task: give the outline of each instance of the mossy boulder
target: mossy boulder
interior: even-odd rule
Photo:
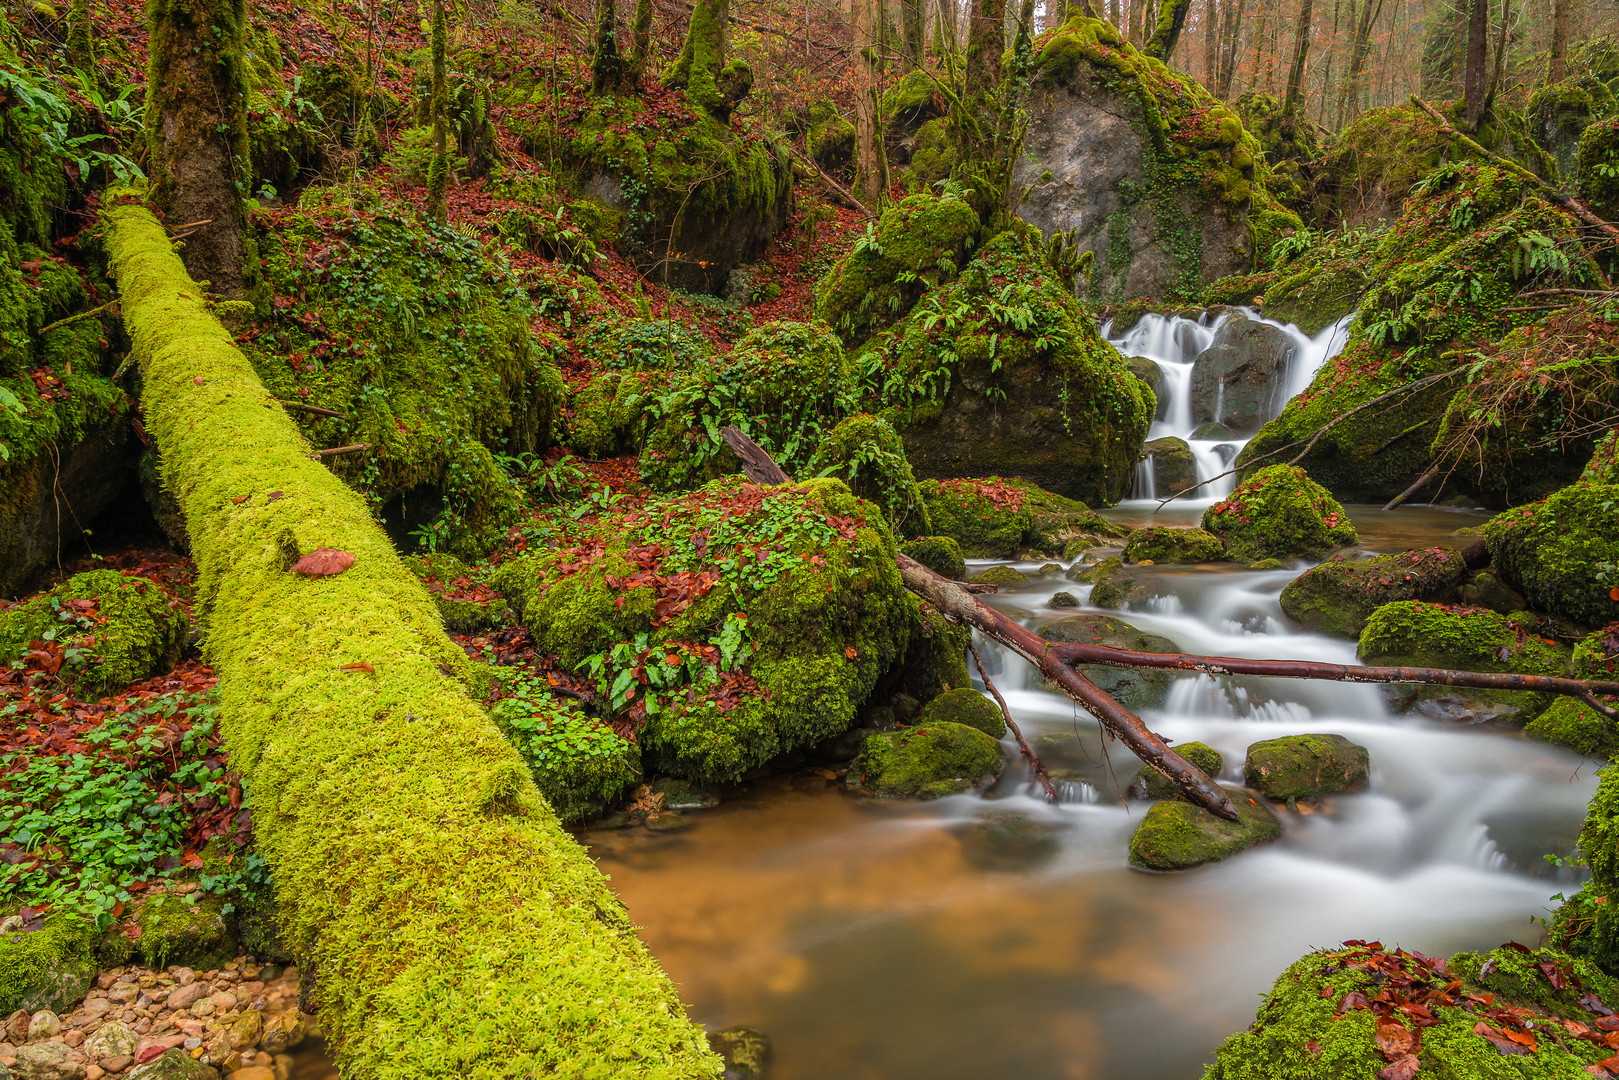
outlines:
[[[924,727],[941,722],[961,724],[983,732],[997,739],[1004,736],[1007,729],[1004,718],[998,706],[974,688],[964,686],[941,693],[925,706],[916,721],[916,726]]]
[[[1091,583],[1093,587],[1089,599],[1091,605],[1099,608],[1116,610],[1125,607],[1130,601],[1143,595],[1147,590],[1125,567],[1121,557],[1111,556],[1091,566],[1082,568],[1070,574],[1074,581]]]
[[[926,702],[945,692],[971,686],[965,657],[972,638],[972,629],[969,625],[952,623],[930,605],[919,606],[916,622],[911,626],[908,646],[900,664],[895,693],[908,695],[918,702]]]
[[[43,926],[30,932],[14,932],[0,936],[0,1015],[8,1016],[19,1009],[31,1013],[44,1010],[65,1014],[87,993],[94,983],[98,965],[93,950],[94,934],[77,921],[59,915],[47,919]]]
[[[1003,588],[1017,588],[1030,583],[1030,578],[1016,567],[997,565],[986,569],[972,578],[974,582],[993,585]]]
[[[1576,177],[1578,151],[1582,134],[1597,119],[1614,112],[1614,95],[1603,83],[1586,73],[1555,84],[1539,87],[1531,94],[1525,116],[1529,133],[1556,164],[1558,175],[1571,178]]]
[[[1194,360],[1189,389],[1193,421],[1218,423],[1234,431],[1249,434],[1256,431],[1278,411],[1289,367],[1298,351],[1294,339],[1282,329],[1235,312],[1220,325],[1210,346]]]
[[[1088,546],[1127,535],[1129,530],[1102,517],[1081,502],[1055,494],[1026,481],[991,476],[983,479],[925,480],[918,486],[936,532],[954,539],[967,558],[1010,558],[1025,552],[1060,554],[1078,540]]]
[[[1356,653],[1363,662],[1371,665],[1422,667],[1559,676],[1569,673],[1570,652],[1531,633],[1521,624],[1493,611],[1453,608],[1416,601],[1400,601],[1377,608],[1365,622]],[[1522,692],[1426,686],[1389,689],[1399,708],[1416,707],[1425,714],[1444,719],[1498,719],[1526,722],[1550,704],[1547,696]]]
[[[966,563],[960,546],[954,538],[947,536],[923,536],[900,545],[901,552],[937,573],[953,580],[965,580],[967,573]]]
[[[1587,126],[1581,137],[1576,157],[1575,172],[1580,193],[1595,213],[1609,221],[1619,218],[1619,115]]]
[[[1359,941],[1305,955],[1281,974],[1259,1008],[1253,1025],[1223,1041],[1203,1080],[1269,1080],[1281,1076],[1303,1080],[1387,1076],[1554,1078],[1583,1076],[1610,1049],[1588,1039],[1545,1037],[1566,1019],[1589,1031],[1600,1016],[1580,1003],[1583,996],[1603,1003],[1619,995],[1619,986],[1592,962],[1548,949],[1530,950],[1514,943],[1486,953],[1459,953],[1444,961]],[[1420,1025],[1401,1014],[1381,1017],[1370,1002],[1387,992],[1423,999]],[[1506,1031],[1532,1033],[1536,1041],[1522,1045],[1506,1037]],[[1503,1024],[1502,1016],[1520,1016],[1532,1028]],[[1479,1031],[1496,1034],[1494,1042]]]
[[[1380,605],[1400,600],[1446,601],[1453,598],[1466,573],[1465,562],[1454,548],[1437,547],[1363,559],[1335,558],[1312,568],[1286,585],[1279,600],[1283,611],[1307,630],[1358,640],[1368,616]]]
[[[407,557],[404,562],[422,581],[432,598],[446,629],[453,633],[468,634],[491,628],[509,618],[509,609],[503,598],[481,587],[483,575],[452,555],[445,553],[431,553],[426,555]]]
[[[810,462],[807,473],[813,476],[835,476],[845,481],[853,494],[882,507],[897,536],[923,536],[933,532],[927,510],[899,436],[885,419],[865,414],[857,414],[841,422],[824,437]]]
[[[186,637],[187,619],[178,599],[152,580],[108,570],[94,570],[76,575],[50,591],[0,614],[0,661],[19,660],[34,640],[58,644],[67,652],[61,675],[82,697],[93,699],[122,690],[128,684],[169,670],[179,658]]]
[[[150,897],[138,910],[135,920],[142,930],[137,947],[148,965],[159,968],[176,965],[208,970],[220,968],[238,955],[239,943],[233,923],[223,912],[227,901],[222,897],[195,892],[185,896],[163,893]]]
[[[1184,794],[1171,782],[1154,769],[1143,766],[1127,788],[1130,798],[1140,800],[1185,799]],[[1224,766],[1223,757],[1219,752],[1199,741],[1175,745],[1173,749],[1212,780],[1217,780]]]
[[[1182,650],[1176,643],[1166,637],[1141,631],[1122,620],[1108,616],[1083,614],[1065,617],[1043,625],[1037,631],[1042,638],[1052,642],[1093,644],[1126,650],[1155,653],[1177,653]],[[1173,676],[1170,671],[1127,668],[1092,664],[1078,664],[1075,669],[1129,708],[1136,710],[1161,706],[1167,699]]]
[[[1619,756],[1619,726],[1579,699],[1560,696],[1525,728],[1525,734],[1558,744],[1583,754],[1613,759]],[[1570,673],[1577,678],[1613,681],[1619,678],[1619,633],[1611,627],[1593,633],[1574,647]]]
[[[1239,821],[1228,821],[1190,803],[1172,799],[1157,802],[1148,811],[1132,837],[1129,850],[1129,864],[1142,869],[1168,871],[1187,869],[1229,857],[1258,844],[1280,838],[1282,826],[1268,806],[1243,789],[1226,786],[1226,791],[1238,811]]]
[[[1128,563],[1151,562],[1155,564],[1196,564],[1223,560],[1226,556],[1226,550],[1221,538],[1202,528],[1190,528],[1170,526],[1149,526],[1133,531],[1125,544],[1123,558]]]
[[[1244,783],[1274,801],[1288,801],[1355,792],[1363,789],[1369,781],[1369,756],[1365,747],[1353,743],[1341,735],[1327,733],[1291,735],[1258,742],[1248,746],[1244,764]]]
[[[198,1059],[193,1058],[182,1049],[175,1047],[162,1052],[159,1056],[146,1063],[137,1065],[126,1074],[128,1080],[217,1080],[220,1071]]]
[[[1578,483],[1536,503],[1504,512],[1486,524],[1485,537],[1496,569],[1507,582],[1520,590],[1532,607],[1568,618],[1586,626],[1601,626],[1619,619],[1619,484]]]
[[[1204,512],[1202,527],[1220,538],[1232,560],[1245,561],[1294,556],[1318,558],[1337,548],[1357,542],[1356,530],[1340,504],[1301,469],[1286,464],[1263,467],[1243,481],[1230,495]]]
[[[804,132],[806,143],[812,158],[824,169],[833,171],[846,168],[851,164],[854,154],[856,130],[854,124],[842,114],[834,102],[823,99],[810,106]]]
[[[1148,56],[1105,21],[1076,15],[1041,42],[1024,156],[1013,173],[1012,184],[1026,195],[1017,212],[1047,235],[1071,232],[1078,249],[1094,253],[1091,295],[1109,301],[1146,294],[1165,300],[1195,298],[1207,281],[1252,267],[1255,243],[1250,223],[1255,211],[1275,206],[1265,189],[1260,146],[1235,113],[1196,82]]]
[[[1148,462],[1154,481],[1154,493],[1160,498],[1179,493],[1195,485],[1197,481],[1196,459],[1186,441],[1174,436],[1167,436],[1147,442],[1143,446],[1144,459]]]
[[[606,516],[574,545],[503,563],[491,581],[507,595],[543,651],[557,653],[565,668],[595,671],[605,698],[614,684],[613,711],[638,724],[644,758],[658,772],[703,782],[731,781],[781,754],[814,744],[849,728],[880,677],[905,655],[912,629],[920,624],[919,605],[903,588],[895,562],[896,546],[881,510],[852,496],[840,480],[827,478],[765,489],[733,478],[623,514]],[[656,664],[667,669],[643,685],[633,674]],[[744,560],[732,555],[739,547],[753,554]]]
[[[639,782],[641,774],[640,748],[602,721],[588,715],[571,703],[528,694],[518,694],[498,700],[490,709],[491,718],[522,754],[543,796],[564,823],[572,824],[599,815]]]
[[[848,769],[851,782],[874,795],[885,798],[936,798],[967,790],[999,774],[1005,762],[999,742],[988,734],[963,724],[941,721],[891,732],[883,732],[869,736]]]

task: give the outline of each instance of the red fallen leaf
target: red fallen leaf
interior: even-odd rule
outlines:
[[[1377,1047],[1387,1060],[1393,1061],[1410,1054],[1416,1047],[1416,1036],[1404,1024],[1391,1017],[1385,1017],[1378,1021],[1375,1038]]]
[[[138,940],[141,936],[143,932],[142,927],[137,923],[131,923],[123,929],[122,935],[131,940]]]
[[[234,505],[239,505],[248,499],[251,496],[245,495],[241,496],[235,497],[230,500]]]
[[[267,497],[267,501],[275,501],[284,497],[284,493],[278,490],[270,493]]]
[[[368,662],[362,661],[358,661],[348,664],[342,665],[339,670],[354,671],[369,673],[375,673],[375,667]]]
[[[1619,602],[1619,587],[1610,588],[1610,599]]]
[[[1509,941],[1501,947],[1508,948],[1521,953],[1526,954],[1532,953],[1531,949],[1524,945],[1515,941]]]
[[[331,576],[342,573],[351,567],[355,561],[355,556],[350,552],[322,547],[302,555],[291,568],[292,572],[299,573],[314,577],[323,576]]]
[[[1588,1071],[1596,1075],[1602,1075],[1594,1071],[1599,1069],[1606,1070],[1610,1075],[1619,1073],[1619,1055],[1615,1055],[1594,1064],[1588,1067]]]
[[[187,852],[183,854],[181,861],[183,865],[191,869],[201,869],[203,865],[203,861],[199,855],[194,852]]]
[[[1306,1043],[1306,1050],[1313,1056],[1319,1055],[1321,1048],[1319,1043],[1314,1041],[1310,1041]]]
[[[1544,973],[1553,988],[1559,990],[1566,988],[1568,984],[1567,979],[1558,965],[1549,961],[1536,966]]]
[[[1409,1080],[1417,1074],[1420,1064],[1419,1058],[1413,1054],[1405,1054],[1388,1065],[1377,1074],[1378,1080]]]
[[[1368,999],[1361,993],[1356,990],[1346,994],[1340,1002],[1337,1010],[1340,1014],[1345,1013],[1351,1009],[1358,1009],[1365,1010],[1371,1007]]]
[[[857,650],[852,646],[845,647],[845,651],[846,658],[852,660],[857,657]]]
[[[166,1053],[167,1047],[159,1045],[153,1045],[147,1047],[139,1052],[137,1056],[137,1063],[142,1064],[152,1061]]]
[[[195,376],[193,380],[195,385],[203,385],[205,381],[203,377],[199,376]]]
[[[1487,1039],[1497,1050],[1503,1056],[1522,1056],[1530,1053],[1529,1049],[1511,1040],[1485,1023],[1481,1021],[1473,1027],[1473,1032]]]

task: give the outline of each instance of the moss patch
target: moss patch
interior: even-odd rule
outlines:
[[[1203,528],[1221,538],[1231,559],[1246,561],[1293,556],[1320,557],[1334,548],[1356,543],[1357,533],[1340,504],[1323,488],[1308,477],[1301,468],[1277,464],[1260,470],[1242,483],[1230,496],[1206,510],[1201,521]]]
[[[907,729],[870,735],[850,767],[849,778],[874,795],[885,798],[936,798],[966,790],[999,773],[1004,764],[1000,743],[980,730],[957,723],[938,721]]]
[[[66,582],[28,602],[0,614],[0,661],[20,659],[33,641],[45,641],[64,650],[63,678],[84,698],[92,700],[117,691],[131,683],[168,670],[180,657],[188,624],[179,600],[153,581],[104,569],[77,574]]]
[[[954,538],[947,536],[925,536],[900,544],[900,551],[933,571],[953,580],[966,580],[967,568],[961,547]]]
[[[1223,560],[1226,554],[1225,546],[1219,537],[1201,528],[1185,528],[1165,526],[1149,526],[1134,531],[1126,542],[1124,550],[1124,561],[1131,563],[1151,562],[1155,563],[1186,564],[1204,563]]]
[[[1450,548],[1431,548],[1360,560],[1334,559],[1312,568],[1287,584],[1279,599],[1284,612],[1308,630],[1358,640],[1368,616],[1381,604],[1410,599],[1441,601],[1453,598],[1467,570],[1459,552]]]
[[[1248,746],[1244,764],[1244,783],[1276,802],[1360,791],[1369,781],[1369,757],[1366,749],[1337,734],[1302,734],[1261,741]]]
[[[1236,854],[1252,846],[1277,839],[1281,834],[1281,826],[1270,809],[1248,792],[1239,788],[1227,787],[1226,791],[1237,809],[1239,821],[1228,821],[1188,802],[1169,800],[1157,802],[1148,811],[1131,839],[1129,857],[1130,865],[1145,869],[1165,871],[1187,869]]]
[[[1007,728],[1001,711],[993,702],[971,687],[964,686],[941,693],[925,706],[916,722],[917,726],[924,727],[943,722],[960,724],[979,730],[998,740],[1006,734]]]
[[[1131,797],[1140,800],[1185,799],[1185,795],[1170,781],[1152,768],[1143,766],[1129,785],[1128,791]],[[1218,778],[1224,766],[1223,757],[1219,752],[1199,741],[1174,745],[1174,750],[1182,757],[1194,765],[1212,780]]]
[[[1485,536],[1496,568],[1507,582],[1520,590],[1533,607],[1569,618],[1587,626],[1600,626],[1619,619],[1619,599],[1610,593],[1619,588],[1619,484],[1577,484],[1535,504],[1504,512],[1485,525]]]

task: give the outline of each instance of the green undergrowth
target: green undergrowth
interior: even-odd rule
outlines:
[[[543,678],[518,674],[504,681],[506,694],[490,708],[491,717],[523,755],[542,794],[565,824],[595,817],[637,783],[640,776],[640,747],[573,703],[556,698]]]
[[[147,426],[163,451],[164,480],[190,521],[207,658],[219,674],[221,726],[254,812],[255,846],[273,869],[285,936],[302,965],[317,968],[321,1020],[345,1075],[362,1078],[514,1077],[560,1069],[579,1076],[715,1077],[722,1071],[604,880],[540,796],[524,759],[468,693],[472,662],[444,634],[426,590],[398,559],[363,497],[306,456],[308,442],[270,396],[227,332],[205,311],[160,225],[145,209],[116,200],[106,215],[123,308],[144,373]],[[296,554],[325,546],[352,553],[354,565],[336,576],[308,577],[287,571]]]
[[[119,691],[128,684],[168,670],[178,660],[186,636],[187,620],[179,600],[153,581],[106,569],[80,573],[56,588],[0,614],[0,662],[19,662],[36,641],[61,657],[59,677],[84,697],[93,698]]]
[[[927,535],[933,531],[927,510],[899,436],[885,420],[865,414],[858,414],[842,422],[823,439],[808,467],[812,476],[834,476],[844,481],[855,496],[868,500],[881,508],[896,536],[913,537]]]
[[[520,514],[523,494],[501,468],[494,453],[535,452],[550,444],[563,390],[553,359],[561,345],[529,331],[534,305],[498,254],[441,225],[325,209],[278,219],[261,242],[267,278],[276,293],[275,313],[246,349],[269,392],[278,399],[339,412],[339,418],[296,411],[297,424],[318,447],[368,444],[369,449],[328,459],[329,467],[381,508],[401,537],[410,530],[422,547],[480,557]]]
[[[710,483],[695,493],[658,501],[626,514],[603,516],[577,546],[553,549],[504,564],[493,579],[517,607],[540,648],[596,681],[598,713],[635,726],[647,762],[662,772],[701,782],[732,781],[775,757],[847,730],[882,675],[903,658],[919,611],[899,581],[892,536],[879,508],[853,497],[842,482],[831,477],[766,489],[732,478]]]

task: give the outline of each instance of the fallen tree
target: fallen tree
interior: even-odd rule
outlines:
[[[311,457],[309,445],[206,306],[155,217],[142,205],[109,198],[104,223],[124,316],[143,374],[146,425],[162,450],[163,480],[185,511],[198,569],[198,601],[207,658],[218,670],[223,733],[253,810],[256,845],[273,869],[284,935],[316,985],[313,996],[346,1078],[569,1077],[718,1078],[722,1068],[602,876],[540,796],[521,757],[468,691],[480,683],[475,667],[444,633],[429,594],[398,558],[362,498]],[[325,547],[339,556],[299,559]]]

